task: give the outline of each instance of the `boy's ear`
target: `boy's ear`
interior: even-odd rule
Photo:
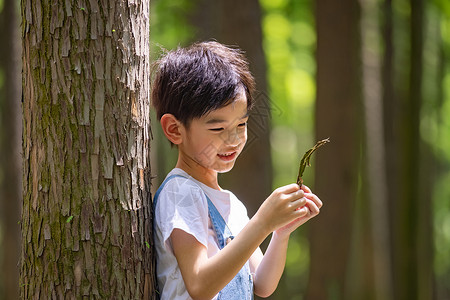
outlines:
[[[181,129],[181,122],[177,120],[177,119],[174,115],[170,114],[165,114],[161,117],[160,121],[162,129],[165,135],[169,140],[171,142],[176,145],[180,144],[182,142]]]

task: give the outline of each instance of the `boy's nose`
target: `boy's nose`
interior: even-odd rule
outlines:
[[[243,136],[241,137],[238,131],[239,130],[227,130],[223,137],[223,140],[226,145],[231,146],[236,146],[240,144],[245,137]]]

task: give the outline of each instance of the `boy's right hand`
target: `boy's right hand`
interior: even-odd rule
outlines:
[[[266,229],[270,233],[288,224],[296,219],[306,215],[309,211],[305,206],[307,202],[304,192],[297,184],[291,184],[276,189],[272,193],[263,203],[255,215]]]

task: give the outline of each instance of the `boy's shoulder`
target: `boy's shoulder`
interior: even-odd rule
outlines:
[[[183,215],[190,215],[194,212],[203,214],[207,214],[207,200],[205,194],[199,185],[185,174],[171,171],[167,176],[164,182],[160,187],[155,195],[154,201],[155,209],[160,215],[163,210],[163,215],[172,214],[178,213],[179,215],[181,210]]]
[[[172,193],[184,195],[192,193],[199,194],[197,193],[203,192],[201,188],[187,173],[180,169],[175,168],[168,174],[163,182],[160,187],[160,193],[167,193],[174,194]]]
[[[183,170],[178,168],[174,168],[169,172],[165,178],[166,185],[171,183],[175,183],[179,185],[186,185],[184,184],[191,185],[196,185],[195,181],[193,179],[188,173]]]

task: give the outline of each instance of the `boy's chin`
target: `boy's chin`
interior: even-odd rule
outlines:
[[[234,162],[232,163],[229,164],[231,165],[217,167],[216,170],[217,172],[223,174],[221,173],[226,173],[232,170],[234,166]]]

